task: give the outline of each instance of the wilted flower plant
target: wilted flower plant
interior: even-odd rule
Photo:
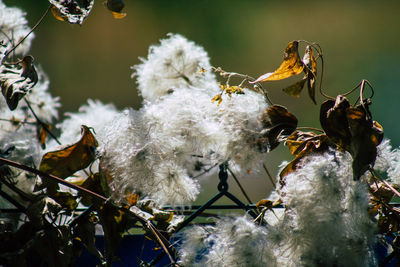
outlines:
[[[42,263],[51,266],[57,264],[72,265],[83,246],[103,264],[110,266],[119,243],[125,233],[139,223],[148,237],[156,242],[173,266],[373,266],[378,264],[375,246],[382,243],[390,253],[380,264],[384,264],[395,257],[400,258],[398,237],[400,210],[398,206],[400,179],[400,152],[390,146],[390,140],[383,140],[383,129],[372,117],[370,110],[371,100],[363,97],[363,92],[370,83],[364,79],[354,90],[359,89],[358,103],[352,106],[346,97],[350,92],[332,98],[321,90],[322,81],[317,82],[318,61],[323,63],[321,46],[304,41],[291,41],[286,48],[283,61],[278,68],[257,78],[213,67],[205,49],[178,34],[170,34],[158,44],[150,46],[148,56],[131,68],[144,102],[140,109],[117,110],[114,105],[91,99],[75,113],[67,113],[63,122],[56,122],[60,101],[48,92],[49,80],[28,52],[34,36],[21,10],[5,6],[0,0],[0,83],[2,94],[0,101],[0,175],[2,203],[19,209],[23,223],[15,223],[13,229],[0,233],[0,263],[7,265],[26,265],[29,254],[36,253]],[[258,202],[254,210],[246,214],[214,218],[214,224],[186,226],[197,215],[186,217],[178,211],[195,201],[201,189],[198,177],[216,177],[216,170],[219,165],[220,192],[227,193],[227,174],[245,176],[249,169],[262,176],[267,169],[263,162],[264,157],[281,143],[285,143],[294,158],[291,162],[284,162],[269,197]],[[271,102],[261,82],[285,79],[303,73],[303,77],[282,91],[297,98],[305,86],[314,104],[317,89],[327,100],[321,105],[320,114],[321,130],[298,126],[298,119],[284,107]],[[56,19],[81,25],[92,9],[94,1],[51,1],[45,16],[50,10]],[[124,18],[122,0],[108,0],[105,4],[115,18]],[[105,239],[105,249],[102,253],[95,246],[95,225],[100,225]],[[171,239],[179,237],[179,244],[170,244]],[[305,45],[304,56],[300,56],[299,49]],[[52,124],[60,133],[57,137],[52,130]],[[47,250],[54,252],[52,257],[46,257]],[[140,266],[151,266],[142,261]]]

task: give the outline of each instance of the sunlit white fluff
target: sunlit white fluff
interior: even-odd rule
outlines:
[[[381,172],[386,173],[388,178],[395,184],[400,185],[400,148],[393,149],[388,139],[385,139],[378,147],[378,153],[374,167],[377,170]]]
[[[71,112],[65,113],[66,117],[61,123],[57,124],[57,128],[61,129],[61,136],[57,139],[64,145],[72,144],[78,141],[81,137],[81,125],[86,125],[94,130],[95,136],[101,146],[106,134],[105,130],[105,126],[111,122],[118,113],[118,111],[113,104],[103,104],[101,101],[97,100],[88,99],[87,104],[83,105],[79,108],[78,112]],[[53,149],[59,145],[53,140],[49,146],[49,149]]]
[[[376,262],[373,250],[375,227],[368,214],[368,192],[365,184],[360,181],[354,181],[352,176],[351,157],[348,153],[338,152],[333,150],[323,154],[306,156],[300,163],[295,171],[285,176],[285,185],[268,198],[276,201],[279,195],[286,209],[275,209],[275,214],[268,210],[265,217],[266,225],[261,227],[251,221],[241,217],[229,220],[219,220],[215,226],[188,229],[181,247],[179,251],[182,263],[189,266],[255,266],[288,266],[292,267],[305,266],[375,266]]]
[[[148,58],[143,64],[135,67],[140,90],[145,99],[143,107],[138,111],[128,111],[110,124],[104,148],[103,165],[112,178],[113,196],[123,198],[124,192],[135,191],[141,192],[144,196],[154,198],[163,203],[182,204],[193,201],[199,192],[198,182],[191,177],[196,161],[201,161],[206,166],[214,166],[229,160],[230,167],[235,171],[259,168],[263,154],[259,152],[255,144],[262,130],[261,116],[267,107],[263,96],[245,88],[243,95],[226,96],[219,106],[210,100],[221,90],[211,72],[199,73],[196,66],[200,64],[203,68],[209,66],[208,58],[203,49],[179,35],[171,35],[158,46],[151,48]],[[171,65],[165,66],[166,60],[178,68],[191,82],[181,77],[171,77]],[[153,80],[152,75],[158,76]]]
[[[9,50],[16,44],[21,40],[30,32],[30,28],[27,21],[25,17],[26,13],[20,9],[15,7],[8,7],[0,0],[0,41],[3,41],[3,44],[6,45],[7,50]],[[20,55],[26,54],[29,50],[32,41],[34,37],[34,33],[32,33],[16,48],[15,52]]]
[[[234,219],[220,219],[215,226],[189,228],[185,233],[184,238],[179,251],[180,257],[180,263],[186,266],[225,266],[229,267],[240,266],[253,266],[255,267],[276,266],[276,260],[271,250],[271,246],[267,238],[267,229],[256,225],[249,218],[243,217],[238,217]]]
[[[179,34],[169,34],[168,38],[161,40],[160,45],[154,45],[149,48],[149,53],[147,59],[141,59],[143,63],[131,67],[134,71],[133,77],[137,77],[138,88],[144,99],[149,101],[153,101],[164,95],[174,91],[179,88],[183,87],[187,88],[191,86],[195,86],[201,88],[206,88],[207,92],[212,89],[216,90],[218,88],[215,82],[215,78],[210,69],[210,65],[208,56],[204,49],[193,42],[188,40]],[[199,73],[202,68],[209,70],[204,73]]]
[[[373,238],[375,230],[373,222],[369,218],[367,210],[368,204],[367,190],[366,185],[359,181],[353,181],[351,163],[351,156],[347,153],[331,151],[321,155],[309,156],[304,159],[300,168],[285,177],[285,184],[280,192],[286,207],[286,211],[280,223],[270,228],[271,236],[279,236],[275,231],[285,231],[276,240],[280,241],[275,252],[281,266],[329,266],[333,265],[344,266],[367,266],[374,263],[374,259],[372,251]]]

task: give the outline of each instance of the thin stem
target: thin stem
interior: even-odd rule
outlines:
[[[35,125],[38,123],[34,122],[23,121],[13,120],[0,118],[0,121],[5,121],[16,124],[26,124]]]
[[[389,188],[393,193],[399,197],[400,197],[400,193],[394,188],[385,180],[378,175],[376,171],[371,168],[369,168],[369,170],[373,176],[377,178]]]
[[[228,166],[228,170],[230,174],[231,174],[241,191],[244,196],[250,205],[251,204],[253,203],[250,199],[246,192],[240,183],[236,176]]]
[[[191,178],[195,179],[207,173],[219,164],[217,163],[215,164],[209,168],[204,170],[203,172]]]
[[[2,31],[4,30],[0,28],[0,32],[6,37],[13,47],[14,45],[13,39],[8,36],[6,32]]]
[[[28,107],[37,121],[50,136],[60,145],[61,145],[61,143],[57,138],[48,128],[46,124],[41,121],[34,111],[29,102],[26,98],[24,99]]]
[[[5,60],[8,56],[11,52],[12,52],[28,37],[40,24],[46,16],[50,10],[52,6],[52,4],[50,4],[48,8],[47,8],[45,12],[39,20],[27,35],[16,44],[11,50],[6,53],[4,58],[2,59]]]
[[[266,172],[268,177],[269,177],[269,179],[272,184],[274,188],[276,188],[276,184],[273,179],[264,162],[263,163],[263,167]]]
[[[319,87],[319,91],[321,95],[328,99],[334,100],[335,98],[328,95],[322,91],[322,85],[324,70],[324,63],[322,50],[321,46],[317,43],[311,43],[305,40],[298,40],[298,42],[303,42],[308,44],[314,48],[317,51],[318,55],[317,59],[320,58],[321,60],[321,71]]]
[[[258,221],[260,219],[261,219],[260,221],[260,225],[262,223],[263,219],[265,213],[268,208],[266,207],[264,207],[257,217],[253,220],[254,223]]]
[[[218,72],[221,76],[226,77],[228,76],[226,83],[228,85],[231,78],[231,77],[235,76],[245,79],[240,83],[240,87],[243,83],[243,81],[246,81],[254,87],[250,88],[247,88],[247,89],[255,91],[255,92],[263,94],[266,100],[270,105],[274,105],[270,98],[269,98],[267,90],[266,90],[262,87],[261,83],[258,82],[254,84],[249,82],[257,80],[255,78],[248,75],[246,75],[234,72],[227,72],[221,69],[220,67],[216,68],[212,66],[211,68],[214,72]]]

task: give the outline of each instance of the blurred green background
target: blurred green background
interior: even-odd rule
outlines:
[[[373,118],[383,125],[386,137],[390,138],[395,146],[400,145],[400,124],[397,120],[399,113],[397,103],[400,99],[398,80],[400,73],[399,65],[400,59],[400,25],[399,21],[400,1],[289,1],[225,0],[125,0],[127,17],[118,21],[104,8],[102,0],[97,0],[91,14],[81,26],[58,21],[49,14],[37,30],[31,53],[50,77],[52,94],[61,97],[62,106],[61,112],[77,110],[88,98],[99,99],[106,103],[111,102],[121,109],[128,107],[140,108],[141,100],[137,95],[136,84],[130,77],[131,73],[130,66],[140,62],[138,57],[146,57],[149,45],[156,43],[168,33],[180,33],[208,50],[213,66],[221,66],[224,70],[244,73],[255,77],[274,70],[280,65],[285,47],[292,40],[303,39],[318,43],[323,47],[325,66],[323,88],[330,96],[348,91],[364,79],[368,79],[376,89],[372,107]],[[311,103],[305,90],[299,99],[290,98],[280,90],[295,80],[264,83],[265,87],[270,89],[270,96],[274,103],[284,105],[299,118],[299,126],[319,127],[319,107]],[[48,6],[47,0],[7,0],[5,4],[19,6],[25,10],[31,26],[39,19]],[[256,178],[240,179],[255,202],[266,195],[271,186],[267,178],[263,175]],[[275,175],[282,160],[291,158],[283,145],[265,157],[271,172]],[[216,192],[215,181],[202,181],[207,185],[199,200],[201,202]],[[325,100],[317,93],[318,104]],[[231,181],[233,193],[239,193]],[[358,96],[354,94],[350,98],[354,102]]]

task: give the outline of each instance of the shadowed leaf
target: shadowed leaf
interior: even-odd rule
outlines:
[[[347,117],[350,131],[352,138],[349,152],[353,155],[353,162],[352,166],[354,179],[358,179],[362,175],[374,164],[377,154],[377,147],[381,142],[383,138],[383,129],[378,123],[373,121],[366,116],[366,111],[360,106],[355,108],[351,107],[347,110]]]
[[[102,177],[100,173],[94,173],[85,179],[81,186],[91,191],[103,196],[108,196],[107,191],[106,184]],[[87,194],[79,192],[78,195],[81,196],[81,203],[86,206],[89,206],[93,204],[93,202],[98,203],[100,202],[96,199],[95,199]]]
[[[98,213],[102,227],[104,232],[105,252],[105,257],[108,263],[111,267],[111,264],[114,259],[114,255],[123,236],[127,229],[129,220],[129,215],[123,210],[115,206],[110,203],[106,203],[99,208]]]
[[[330,143],[327,136],[323,134],[318,135],[312,132],[308,132],[294,131],[286,140],[286,144],[287,144],[292,155],[296,156],[291,162],[284,167],[280,173],[280,181],[281,186],[285,186],[285,181],[284,177],[297,169],[298,165],[303,158],[308,155],[312,153],[322,153],[328,150]]]
[[[307,81],[308,93],[312,101],[316,104],[315,95],[315,85],[316,77],[317,73],[316,60],[313,54],[313,50],[312,50],[311,46],[307,46],[303,58],[303,62],[305,66],[305,71],[307,79]]]
[[[64,179],[70,176],[76,172],[89,166],[96,158],[95,151],[98,143],[94,136],[88,127],[83,125],[82,128],[82,137],[78,142],[63,149],[46,153],[42,158],[39,169],[45,173],[54,175]],[[42,187],[37,188],[37,190],[46,187],[51,191],[57,189],[57,185],[53,182],[47,181],[44,179]]]
[[[262,119],[263,126],[264,130],[260,134],[261,136],[255,143],[258,147],[260,151],[267,152],[272,150],[278,146],[281,141],[282,141],[296,129],[298,121],[296,117],[288,111],[285,107],[277,105],[273,105],[264,112]]]
[[[356,181],[360,176],[364,174],[367,169],[374,164],[377,153],[377,147],[383,139],[383,130],[381,126],[371,118],[369,108],[369,101],[365,104],[355,107],[351,106],[345,97],[338,95],[335,101],[331,100],[326,101],[321,105],[320,116],[320,121],[323,128],[329,138],[340,148],[349,152],[353,158],[353,176]]]
[[[83,217],[79,218],[79,221],[73,229],[74,237],[75,239],[80,241],[90,253],[100,259],[100,260],[103,264],[104,260],[103,256],[101,253],[96,247],[95,240],[95,226],[98,221],[98,218],[93,212],[88,214]]]
[[[48,0],[53,5],[51,10],[54,17],[59,20],[63,21],[67,21],[72,24],[82,24],[84,20],[89,14],[94,4],[94,0]]]
[[[287,87],[283,89],[284,92],[289,95],[295,97],[300,97],[300,94],[304,86],[306,81],[308,80],[306,75],[305,77],[304,75],[303,79],[302,79],[294,84]]]
[[[47,197],[43,197],[43,198],[36,199],[27,209],[27,213],[26,213],[31,223],[36,227],[40,228],[44,226],[46,221],[45,216],[53,217],[63,208],[56,201],[51,198]]]
[[[50,197],[55,200],[58,203],[64,208],[71,211],[71,210],[75,210],[78,205],[78,204],[76,200],[77,197],[68,192],[57,192]]]
[[[0,85],[3,95],[10,110],[16,109],[20,100],[35,86],[38,81],[38,76],[33,64],[33,56],[25,56],[23,59],[17,62],[21,67],[19,69],[17,64],[13,65],[2,65],[0,68]]]
[[[112,14],[115,19],[121,19],[125,17],[126,17],[127,14],[121,12],[125,5],[123,0],[106,0],[108,1],[104,3],[107,8]]]
[[[341,95],[337,96],[335,101],[333,100],[328,100],[324,102],[321,106],[320,111],[320,122],[323,129],[329,138],[337,145],[342,149],[349,151],[350,147],[351,139],[351,135],[347,119],[347,110],[350,106],[350,104],[346,98]]]

